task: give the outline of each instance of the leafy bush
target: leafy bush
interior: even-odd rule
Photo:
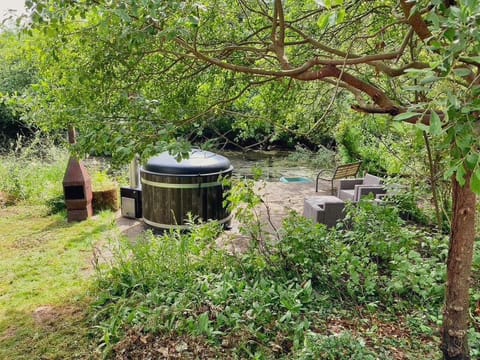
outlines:
[[[427,225],[432,222],[425,213],[419,208],[418,204],[418,200],[413,192],[405,192],[385,199],[388,204],[395,206],[399,210],[399,214],[403,219],[412,221],[418,224]]]
[[[374,360],[378,358],[375,353],[368,349],[363,339],[357,339],[351,334],[346,332],[336,335],[328,335],[328,336],[311,333],[306,336],[304,346],[295,357],[295,359],[327,360],[359,359],[366,360]]]
[[[338,151],[344,163],[363,160],[362,170],[375,174],[386,174],[393,175],[408,172],[410,167],[414,166],[424,146],[423,141],[418,139],[414,135],[414,129],[403,124],[392,124],[386,117],[376,117],[374,121],[369,121],[363,116],[348,111],[346,116],[341,117],[337,125],[334,133],[338,146]]]
[[[367,304],[378,301],[385,306],[392,306],[403,299],[420,305],[428,302],[438,304],[443,300],[443,286],[445,275],[444,263],[446,258],[448,246],[446,237],[435,238],[420,230],[406,227],[404,222],[399,218],[397,209],[391,207],[377,206],[369,201],[364,201],[358,207],[350,206],[345,221],[334,229],[328,231],[321,225],[316,225],[297,215],[293,214],[285,223],[283,240],[278,246],[284,265],[284,270],[304,280],[311,279],[316,287],[327,291],[330,296],[337,300],[348,300],[356,304]]]
[[[280,279],[271,276],[263,257],[251,252],[240,260],[216,249],[214,241],[221,227],[214,223],[197,226],[189,233],[171,232],[158,237],[150,233],[134,244],[121,242],[115,253],[115,263],[106,268],[98,267],[97,298],[95,309],[95,317],[103,344],[108,349],[120,339],[128,328],[139,327],[145,332],[188,334],[194,336],[205,336],[217,344],[230,341],[234,343],[239,357],[248,357],[256,353],[269,353],[271,344],[277,344],[274,351],[289,352],[293,346],[299,346],[303,341],[303,334],[310,326],[310,321],[303,320],[307,312],[312,310],[312,305],[319,303],[309,281],[302,284],[293,279]]]
[[[93,191],[103,191],[112,189],[117,187],[117,184],[113,178],[105,171],[99,170],[101,171],[96,171],[92,173],[91,177],[92,183],[92,187]]]
[[[346,333],[335,337],[318,331],[320,324],[325,324],[333,308],[354,309],[360,306],[370,311],[384,310],[393,313],[413,308],[437,314],[443,298],[444,268],[447,246],[445,237],[432,237],[420,230],[407,227],[395,209],[376,206],[364,201],[358,208],[352,207],[344,224],[329,230],[293,213],[286,221],[280,243],[275,245],[253,241],[250,251],[243,255],[233,256],[218,248],[214,242],[221,228],[215,223],[196,225],[190,233],[169,232],[160,236],[149,233],[133,244],[128,241],[120,242],[114,253],[114,261],[108,266],[98,267],[98,275],[94,316],[102,346],[107,352],[132,328],[142,333],[200,336],[206,339],[214,346],[228,348],[232,355],[241,358],[275,358],[289,355],[301,359],[374,358],[372,351],[358,337]],[[428,320],[420,319],[421,325],[428,329]],[[247,221],[254,221],[248,217],[243,217]]]

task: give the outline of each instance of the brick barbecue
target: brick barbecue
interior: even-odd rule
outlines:
[[[92,187],[91,178],[82,162],[72,157],[70,157],[67,168],[64,176],[63,183],[64,194],[67,211],[68,222],[85,220],[92,215],[93,211],[92,206]]]

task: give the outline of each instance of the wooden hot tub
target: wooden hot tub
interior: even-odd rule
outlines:
[[[179,229],[188,228],[186,222],[189,213],[203,221],[216,220],[228,226],[230,219],[230,215],[224,205],[224,187],[221,182],[222,178],[229,177],[233,171],[233,167],[228,159],[220,155],[211,152],[199,150],[192,150],[188,159],[177,162],[175,158],[166,152],[150,159],[140,170],[140,174],[142,186],[142,201],[144,222],[153,227],[161,229],[170,229],[175,228]]]

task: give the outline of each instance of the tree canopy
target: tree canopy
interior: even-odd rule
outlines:
[[[319,115],[291,121],[299,111],[291,112],[294,103],[318,102],[327,110],[332,96],[346,94],[353,109],[361,112],[397,115],[397,120],[416,122],[420,118],[436,136],[452,114],[454,105],[465,112],[465,105],[478,92],[477,59],[478,50],[476,2],[466,2],[462,8],[446,6],[443,1],[418,3],[379,1],[315,1],[275,3],[252,1],[157,2],[145,1],[78,2],[72,5],[36,1],[32,3],[36,20],[44,21],[46,41],[38,57],[43,69],[49,69],[44,82],[35,89],[40,103],[30,114],[38,120],[61,127],[73,122],[84,130],[89,147],[107,143],[98,134],[114,135],[121,129],[122,140],[107,142],[117,149],[120,142],[129,155],[141,148],[134,139],[125,142],[126,133],[143,134],[142,143],[154,146],[155,151],[169,145],[159,139],[175,137],[178,127],[209,121],[238,107],[231,103],[258,111],[265,118],[276,120],[278,125],[297,130],[306,122],[305,133],[312,133],[325,116]],[[460,142],[471,150],[475,140],[464,133]],[[329,85],[329,93],[324,85],[311,86],[311,79]],[[44,92],[50,99],[48,110],[42,103]],[[157,139],[148,140],[153,131]],[[97,130],[94,137],[88,128]],[[62,107],[67,102],[73,106]],[[469,151],[471,161],[475,156]]]

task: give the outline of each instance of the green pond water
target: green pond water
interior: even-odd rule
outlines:
[[[291,152],[283,151],[252,151],[246,152],[228,151],[218,152],[228,158],[234,167],[233,175],[238,178],[252,178],[257,169],[261,169],[262,173],[262,179],[268,181],[280,181],[281,177],[288,178],[308,178],[313,181],[315,178],[318,170],[302,165],[297,162],[290,159]]]

